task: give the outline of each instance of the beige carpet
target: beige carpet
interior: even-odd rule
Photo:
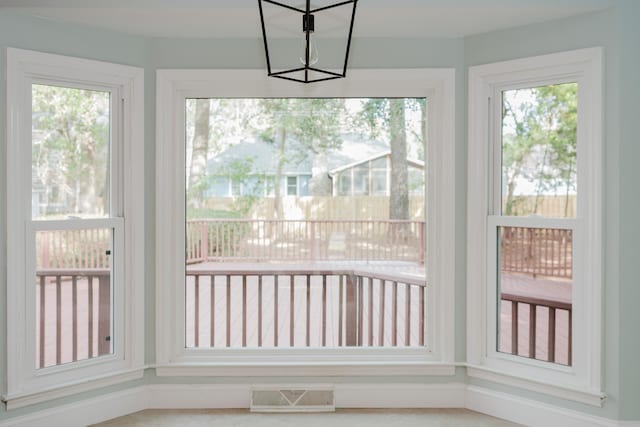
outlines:
[[[517,426],[512,423],[464,409],[376,410],[368,410],[339,410],[333,413],[297,414],[260,414],[250,413],[246,410],[146,410],[95,425],[103,427],[205,427],[318,427],[480,427]]]

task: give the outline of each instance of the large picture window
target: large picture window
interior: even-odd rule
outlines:
[[[158,375],[216,375],[222,371],[245,375],[243,364],[250,363],[256,372],[274,372],[269,369],[276,359],[284,375],[332,375],[348,366],[351,374],[427,373],[453,374],[453,302],[452,239],[452,200],[442,185],[453,181],[452,108],[452,76],[449,71],[408,70],[393,72],[364,71],[347,84],[330,82],[307,88],[266,79],[261,73],[246,71],[158,71],[158,114],[171,120],[159,120],[158,185],[165,190],[158,200],[157,223],[158,308],[163,314],[157,318]],[[415,128],[405,132],[415,139],[415,150],[388,161],[390,146],[363,129],[355,133],[345,118],[370,104],[376,104],[383,115],[393,105],[414,106],[401,113],[418,117]],[[379,219],[390,210],[367,204],[385,201],[399,184],[416,199],[417,221]],[[239,199],[224,199],[210,183],[239,178],[246,190]],[[389,164],[393,160],[415,171],[411,189],[407,173],[401,183],[390,183]],[[250,116],[241,127],[233,125],[238,113],[225,120],[223,103]],[[225,140],[215,125],[218,121],[243,134]],[[262,197],[265,180],[275,183],[272,197]],[[200,141],[208,141],[209,155],[198,159]],[[214,129],[207,138],[197,138],[199,127]],[[379,139],[388,138],[389,130],[381,127]],[[198,102],[208,121],[198,119]],[[429,130],[424,124],[423,114],[429,114]],[[425,206],[433,206],[432,216],[427,217]],[[427,152],[436,162],[426,165]],[[223,87],[215,83],[222,79],[229,83]],[[425,144],[426,138],[443,143]],[[363,219],[361,215],[373,215],[376,219]],[[170,142],[185,141],[183,147]]]
[[[141,121],[142,71],[138,69],[33,52],[8,49],[8,114],[9,120],[7,177],[9,246],[8,322],[12,325],[8,337],[9,375],[7,400],[10,407],[21,406],[25,396],[66,383],[68,392],[73,393],[73,383],[94,378],[109,378],[140,376],[132,371],[142,360],[140,344],[134,342],[141,337],[142,267],[134,262],[142,260],[141,229],[143,210],[141,205],[142,135],[137,123]]]
[[[470,157],[469,188],[468,355],[471,375],[530,387],[594,404],[601,403],[599,395],[602,243],[601,216],[601,113],[600,50],[592,49],[470,68]],[[536,378],[534,383],[522,382],[528,378]],[[554,384],[540,389],[539,383]]]

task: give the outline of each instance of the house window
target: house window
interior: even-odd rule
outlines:
[[[371,190],[373,195],[387,195],[387,157],[376,159],[371,161]],[[422,186],[421,190],[424,191],[424,186]]]
[[[230,182],[230,193],[232,197],[237,197],[242,195],[242,182],[238,180],[231,179]]]
[[[298,194],[298,181],[297,176],[288,176],[290,177],[286,177],[286,192],[287,196],[297,196]]]
[[[353,195],[369,195],[369,168],[368,163],[360,166],[353,168]]]
[[[339,176],[339,195],[344,196],[351,194],[351,169],[340,173]]]
[[[599,369],[601,314],[600,306],[602,253],[601,206],[601,53],[597,48],[523,60],[473,67],[470,71],[471,102],[470,151],[471,164],[469,188],[469,266],[469,361],[474,364],[469,374],[487,377],[484,368],[518,377],[529,377],[575,391],[567,395],[579,400],[599,403],[599,375],[594,375]],[[483,300],[484,307],[472,307]]]
[[[158,195],[157,238],[158,270],[158,329],[157,374],[208,375],[219,371],[224,363],[240,376],[246,373],[241,364],[252,363],[260,372],[270,356],[277,355],[281,363],[294,365],[307,374],[309,357],[332,357],[331,365],[351,364],[349,372],[362,373],[364,368],[379,365],[377,372],[390,372],[381,359],[411,373],[433,371],[435,366],[452,375],[453,285],[453,272],[444,258],[452,256],[451,239],[444,239],[436,246],[424,237],[453,233],[451,204],[444,191],[426,192],[432,199],[416,204],[418,215],[424,214],[425,203],[442,213],[422,220],[379,218],[392,213],[384,198],[359,199],[357,204],[346,198],[332,198],[332,177],[342,172],[352,173],[357,167],[360,192],[370,193],[370,160],[390,152],[390,130],[386,120],[375,118],[387,141],[375,141],[363,131],[354,135],[334,111],[367,113],[366,105],[374,105],[384,116],[392,103],[405,113],[407,121],[423,119],[426,96],[434,96],[428,108],[440,108],[430,130],[450,143],[454,134],[448,125],[453,114],[450,102],[454,84],[451,71],[408,71],[353,79],[355,95],[369,91],[382,98],[345,98],[350,93],[330,83],[323,88],[323,98],[308,98],[299,86],[281,86],[257,72],[240,73],[208,70],[204,75],[198,71],[158,72],[158,113],[175,119],[158,122],[158,170],[173,171],[159,176],[158,188],[168,189]],[[233,200],[207,200],[210,217],[193,219],[186,183],[200,182],[205,190],[211,177],[206,173],[226,170],[233,160],[233,173],[244,176],[268,174],[280,181],[272,198],[244,197]],[[260,129],[246,129],[242,135],[222,136],[207,153],[192,149],[195,142],[209,139],[196,137],[194,115],[186,114],[193,99],[211,101],[200,108],[220,108],[222,99],[236,111],[257,112],[266,119],[247,123]],[[446,143],[428,149],[431,156],[442,160],[433,164],[433,183],[452,181],[453,149]],[[370,268],[370,260],[386,260],[393,256],[395,270],[381,274]],[[196,163],[208,165],[200,176],[184,175],[185,164],[194,164],[194,151],[200,157]],[[424,152],[424,140],[419,131],[406,131],[416,153]],[[309,199],[300,200],[289,196],[300,195],[309,176]],[[336,369],[328,364],[315,375],[330,375]],[[345,269],[337,269],[324,261],[340,260]],[[429,267],[434,286],[426,284],[426,263]],[[376,215],[373,219],[352,218],[364,214]],[[252,262],[251,275],[241,268]],[[223,87],[215,83],[222,78],[230,84]],[[395,301],[397,306],[391,315],[386,311]],[[381,91],[381,77],[390,87]],[[260,84],[247,87],[245,78]],[[303,266],[313,264],[313,274]],[[176,101],[164,105],[164,98]],[[222,108],[215,113],[224,118]]]
[[[21,398],[58,384],[66,384],[60,394],[72,393],[76,383],[122,373],[141,366],[142,356],[139,340],[142,332],[141,312],[141,289],[133,286],[143,280],[140,263],[142,236],[139,230],[142,226],[142,131],[136,124],[142,122],[142,70],[115,65],[26,51],[8,49],[8,116],[19,119],[24,126],[11,127],[7,140],[7,192],[11,208],[7,214],[9,229],[8,279],[8,320],[13,326],[7,338],[9,372],[7,402],[12,408],[23,404]],[[98,388],[104,379],[89,383]]]

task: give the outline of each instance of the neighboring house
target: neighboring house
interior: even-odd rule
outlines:
[[[278,183],[275,182],[277,173],[277,145],[253,138],[234,145],[209,161],[208,172],[211,183],[206,193],[206,197],[224,197],[253,196],[266,197],[274,195],[275,185],[280,185],[280,194],[284,196],[311,196],[310,183],[313,167],[313,153],[304,153],[297,144],[289,144],[285,152],[281,175]],[[343,139],[341,148],[327,153],[327,174],[332,183],[332,196],[361,195],[389,195],[390,185],[390,149],[387,143],[376,140],[365,139],[356,135],[345,135]],[[416,159],[407,159],[409,174],[409,188],[411,193],[422,194],[424,185],[424,162]]]
[[[331,170],[329,174],[332,179],[334,196],[364,195],[383,196],[388,196],[390,192],[391,169],[390,164],[391,151],[387,150],[372,157],[342,166]],[[409,193],[412,194],[424,194],[424,161],[407,158]]]

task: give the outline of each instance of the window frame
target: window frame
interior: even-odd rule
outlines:
[[[477,66],[469,68],[469,127],[467,291],[467,352],[468,372],[470,376],[525,388],[598,406],[602,404],[604,397],[601,391],[601,371],[603,258],[602,249],[603,236],[602,189],[603,174],[602,97],[602,48],[589,48],[578,50]],[[502,216],[500,196],[501,164],[498,147],[502,122],[499,112],[502,104],[501,92],[506,90],[567,82],[578,82],[579,113],[577,142],[578,158],[578,216],[574,218],[538,218]],[[496,227],[506,225],[573,229],[574,233],[573,283],[581,283],[573,288],[573,363],[570,367],[498,352],[496,348],[497,320],[497,242]]]
[[[240,375],[389,375],[454,375],[454,287],[455,231],[454,227],[455,197],[450,189],[455,181],[455,131],[454,127],[455,73],[454,69],[352,70],[349,78],[307,85],[299,85],[270,78],[261,70],[157,70],[157,172],[157,188],[163,188],[156,201],[156,274],[157,280],[156,303],[156,337],[157,375]],[[172,242],[184,241],[184,165],[184,147],[174,141],[184,141],[184,100],[195,97],[355,97],[418,97],[429,97],[430,119],[429,140],[442,143],[429,145],[429,155],[434,161],[428,172],[433,188],[427,192],[433,215],[427,215],[427,235],[433,236],[427,242],[428,262],[427,281],[441,286],[431,286],[427,304],[429,315],[427,329],[428,341],[434,343],[431,349],[372,349],[360,348],[308,350],[304,349],[261,349],[257,352],[246,349],[185,349],[183,334],[184,324],[176,320],[184,317],[183,288],[174,284],[184,282],[184,249]]]
[[[8,48],[6,52],[7,68],[7,167],[6,171],[7,185],[7,246],[15,249],[7,252],[7,323],[12,326],[7,330],[7,393],[2,397],[10,409],[141,377],[144,360],[144,195],[143,70],[139,68],[39,52]],[[37,230],[47,229],[56,225],[66,229],[103,227],[111,229],[125,237],[117,237],[114,248],[123,253],[115,254],[112,282],[112,329],[114,333],[113,352],[108,355],[40,369],[35,368],[35,287],[24,286],[33,282],[35,244],[27,239]],[[112,132],[110,216],[105,219],[54,220],[32,221],[31,196],[31,127],[32,121],[31,88],[34,83],[53,84],[84,89],[106,90],[111,93]]]

